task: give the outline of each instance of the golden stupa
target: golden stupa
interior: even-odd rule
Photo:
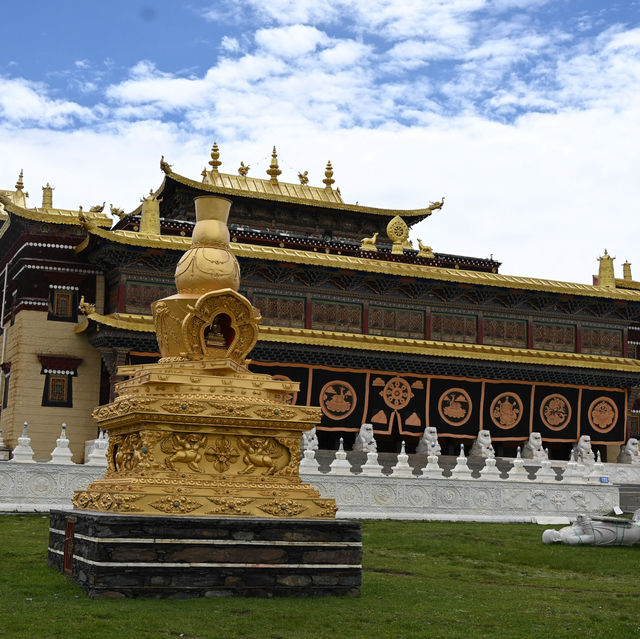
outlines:
[[[322,498],[312,486],[301,482],[298,472],[301,433],[320,422],[320,408],[290,405],[287,401],[299,384],[248,371],[246,358],[256,343],[260,313],[238,291],[241,273],[235,257],[229,249],[228,217],[231,201],[214,196],[195,198],[196,219],[191,248],[184,253],[175,270],[177,294],[152,304],[158,344],[162,357],[157,364],[120,367],[117,374],[130,377],[116,385],[117,397],[111,404],[98,407],[93,414],[95,421],[110,434],[106,477],[93,482],[87,489],[74,493],[74,509],[115,513],[333,519],[336,511],[335,500]]]

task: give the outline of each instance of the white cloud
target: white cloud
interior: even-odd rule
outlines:
[[[325,64],[333,68],[338,68],[356,65],[362,65],[367,63],[373,52],[373,47],[353,40],[342,40],[331,46],[324,49],[320,52],[320,62]]]
[[[152,61],[141,61],[105,90],[108,100],[85,107],[71,100],[56,100],[45,87],[20,79],[0,80],[0,188],[13,185],[18,169],[27,168],[27,186],[35,193],[46,180],[55,184],[57,200],[68,207],[108,200],[131,211],[142,194],[161,183],[158,158],[162,153],[179,173],[197,179],[215,136],[222,147],[223,170],[233,173],[241,160],[252,166],[252,175],[264,177],[273,144],[277,144],[284,180],[294,181],[297,170],[308,170],[313,184],[320,185],[326,160],[331,159],[345,200],[384,208],[417,208],[446,194],[446,207],[420,226],[415,235],[442,252],[495,257],[504,261],[503,272],[588,282],[605,245],[621,262],[637,253],[637,225],[634,207],[640,196],[633,136],[640,118],[640,30],[617,25],[592,38],[538,25],[519,13],[535,6],[537,0],[337,0],[333,2],[276,0],[258,5],[257,0],[246,0],[241,10],[261,11],[267,22],[246,24],[220,41],[221,56],[205,71],[185,73],[163,71]],[[72,122],[85,126],[78,130],[53,131]],[[90,91],[101,79],[88,76],[84,86]]]
[[[240,51],[240,45],[237,39],[232,37],[227,36],[223,36],[221,40],[221,49],[230,53],[235,53]]]
[[[267,29],[259,29],[254,36],[258,45],[269,54],[286,58],[293,58],[313,52],[317,47],[328,39],[326,34],[316,28],[299,24],[291,25],[291,26]]]
[[[42,126],[63,127],[75,120],[92,120],[91,110],[72,101],[53,99],[48,96],[47,88],[40,84],[21,79],[8,79],[0,77],[0,117],[14,123],[36,121]]]

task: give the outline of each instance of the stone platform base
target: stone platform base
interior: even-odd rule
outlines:
[[[94,512],[57,510],[51,512],[48,564],[75,580],[91,598],[135,597],[158,598],[184,598],[208,596],[284,596],[359,595],[361,583],[361,527],[359,522],[339,520],[281,520],[262,518],[173,517],[140,515],[117,515]]]

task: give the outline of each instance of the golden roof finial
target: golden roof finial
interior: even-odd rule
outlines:
[[[305,170],[303,173],[301,172],[298,173],[298,178],[300,182],[301,185],[307,185],[309,181],[308,175],[308,171]]]
[[[270,177],[270,181],[273,185],[278,183],[278,177],[282,172],[279,168],[278,164],[276,146],[273,147],[271,163],[269,168],[266,172]]]
[[[217,142],[214,142],[211,153],[211,159],[208,164],[212,167],[212,171],[218,173],[218,168],[223,163],[219,160],[220,154]]]
[[[245,165],[243,161],[241,161],[240,166],[238,170],[239,175],[246,177],[250,169],[250,167],[246,165]]]
[[[628,260],[623,263],[623,279],[627,281],[632,281],[631,264]]]
[[[613,261],[617,258],[609,256],[607,249],[604,250],[604,255],[597,259],[600,263],[599,268],[598,281],[598,285],[602,287],[615,288],[615,278]]]
[[[330,189],[335,182],[333,178],[333,170],[332,165],[330,161],[328,161],[326,166],[325,175],[325,179],[321,180],[325,184],[325,188]]]
[[[53,208],[52,201],[52,196],[53,186],[52,188],[48,182],[46,186],[42,187],[43,194],[42,195],[42,209],[49,210]]]
[[[16,191],[23,191],[24,187],[23,178],[23,171],[21,168],[17,182],[15,186]]]

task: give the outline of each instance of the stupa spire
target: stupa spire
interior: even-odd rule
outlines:
[[[270,176],[270,181],[273,185],[278,183],[278,177],[282,172],[279,168],[276,148],[274,145],[272,153],[272,157],[269,169],[265,172]]]
[[[333,169],[332,165],[330,161],[328,161],[326,166],[325,173],[325,177],[322,181],[325,185],[325,189],[331,189],[335,181],[333,178]]]
[[[220,155],[219,148],[215,140],[211,151],[211,159],[208,164],[212,167],[212,172],[218,173],[218,169],[222,163],[219,159]]]

